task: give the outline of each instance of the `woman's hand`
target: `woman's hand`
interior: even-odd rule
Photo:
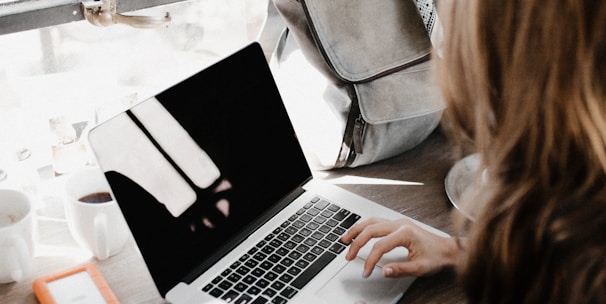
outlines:
[[[456,264],[458,249],[458,245],[455,239],[448,237],[443,237],[422,228],[408,219],[390,220],[378,218],[372,218],[352,226],[344,235],[341,240],[346,243],[351,242],[346,258],[348,260],[353,260],[357,255],[359,251],[370,239],[382,237],[373,246],[365,262],[363,276],[368,278],[376,264],[384,254],[399,246],[407,248],[409,252],[407,260],[384,265],[382,272],[384,277],[418,276],[425,276],[434,274],[447,267],[451,267]]]

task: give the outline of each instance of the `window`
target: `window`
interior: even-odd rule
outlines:
[[[129,13],[147,16],[161,16],[169,11],[172,21],[166,26],[144,29],[119,24],[106,27],[95,27],[72,10],[80,4],[70,0],[25,1],[15,0],[0,0],[0,27],[5,30],[5,24],[21,13],[7,14],[18,10],[19,4],[42,3],[57,4],[49,9],[43,9],[45,19],[52,20],[55,24],[39,22],[35,11],[25,11],[33,29],[16,30],[0,35],[0,106],[0,178],[0,187],[14,182],[25,187],[34,184],[38,179],[52,177],[65,173],[75,166],[84,166],[94,161],[92,154],[86,147],[85,136],[87,130],[112,115],[213,63],[257,38],[262,30],[267,15],[268,1],[216,0],[159,1],[141,0],[117,1],[132,4],[137,2],[169,4],[147,8]],[[70,13],[64,19],[56,17],[63,8]],[[11,23],[13,29],[21,27]]]

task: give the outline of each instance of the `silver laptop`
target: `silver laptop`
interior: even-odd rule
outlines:
[[[406,259],[407,251],[401,247],[386,255],[369,278],[362,278],[363,264],[369,249],[363,250],[355,260],[348,262],[344,257],[348,246],[339,241],[341,235],[355,222],[374,216],[396,219],[403,215],[340,188],[314,179],[301,149],[260,45],[255,42],[214,64],[95,127],[89,134],[90,144],[106,176],[159,293],[170,303],[396,303],[413,281],[412,277],[389,279],[381,277],[381,266],[392,259]],[[442,232],[423,225],[436,233]]]

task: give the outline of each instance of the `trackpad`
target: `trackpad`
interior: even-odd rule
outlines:
[[[364,260],[360,258],[356,258],[348,263],[316,293],[327,303],[344,303],[361,304],[366,303],[389,304],[397,302],[397,301],[414,281],[415,277],[391,278],[386,278],[382,276],[380,267],[376,266],[369,278],[362,278]]]

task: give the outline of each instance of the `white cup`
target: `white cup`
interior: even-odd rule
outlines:
[[[0,189],[0,283],[8,283],[21,281],[31,273],[32,261],[34,254],[34,231],[33,210],[32,203],[28,196],[22,191],[7,189]]]
[[[102,171],[98,168],[88,168],[72,172],[65,182],[65,205],[66,217],[71,234],[78,243],[93,253],[96,258],[103,260],[119,252],[126,242],[130,234],[126,223],[117,203],[113,198],[110,187]],[[103,200],[95,202],[85,202],[84,197],[101,197],[109,195],[109,200]]]

